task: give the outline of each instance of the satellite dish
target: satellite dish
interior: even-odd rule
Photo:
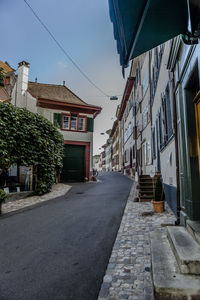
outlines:
[[[116,96],[111,96],[110,99],[111,101],[115,100],[114,101],[118,100],[118,97]]]

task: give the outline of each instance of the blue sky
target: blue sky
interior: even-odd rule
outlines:
[[[86,80],[75,68],[56,45],[32,13],[23,0],[0,0],[1,39],[0,59],[4,61],[8,61],[13,68],[17,69],[18,62],[25,60],[30,63],[30,72],[29,79],[33,81],[37,77],[39,82],[61,84],[65,80],[66,84],[69,88],[86,102],[103,107],[103,111],[95,120],[94,147],[94,154],[99,153],[99,147],[106,141],[106,135],[103,136],[99,133],[104,132],[112,126],[117,105],[120,103],[121,97],[119,97],[119,101],[111,102],[92,86]],[[112,24],[109,18],[108,0],[56,0],[28,0],[29,3],[68,53],[79,66],[106,94],[113,95],[121,95],[124,89],[125,81],[122,76],[116,47],[116,43],[113,36],[113,31]]]

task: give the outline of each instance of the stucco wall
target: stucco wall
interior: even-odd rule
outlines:
[[[157,84],[156,91],[152,108],[152,128],[154,128],[158,117],[158,114],[161,108],[161,95],[165,92],[167,84],[170,84],[169,77],[169,72],[167,69],[167,65],[169,57],[170,47],[170,41],[165,43],[159,74],[159,78]],[[173,137],[172,140],[166,144],[166,146],[162,149],[160,153],[161,169],[161,173],[163,178],[163,182],[167,184],[175,186],[177,185],[176,180],[176,167],[175,146],[175,142]],[[173,100],[170,95],[171,112],[172,120],[172,128],[173,126]],[[157,159],[153,159],[153,166],[152,171],[156,171]]]

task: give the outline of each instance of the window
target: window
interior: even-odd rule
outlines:
[[[85,129],[85,118],[83,117],[79,117],[78,120],[78,130],[80,131],[84,131]]]
[[[129,160],[129,149],[126,149],[124,155],[125,159],[125,163],[127,163]]]
[[[149,109],[148,104],[144,109],[143,113],[142,114],[142,121],[143,129],[146,127],[150,120],[149,111]]]
[[[10,84],[10,77],[6,77],[4,80],[4,84],[6,84],[6,85]]]
[[[159,144],[160,148],[162,148],[164,143],[163,142],[163,132],[162,117],[162,112],[160,109],[159,116],[159,122],[158,120],[159,124],[158,122],[159,126]]]
[[[86,117],[87,116],[80,116],[76,114],[63,114],[62,117],[62,129],[66,130],[77,131],[86,131],[86,119],[87,120],[91,119]],[[90,131],[89,128],[87,128],[88,131]],[[88,124],[87,126],[88,127]]]
[[[167,131],[167,139],[168,139],[172,136],[173,132],[172,123],[172,115],[171,108],[170,97],[169,86],[168,84],[165,92],[164,101],[165,99],[166,113],[166,117],[167,129],[166,127]]]
[[[173,134],[172,119],[171,105],[170,100],[169,86],[168,84],[164,94],[162,96],[161,94],[162,110],[163,124],[164,144],[170,139]]]
[[[164,48],[164,44],[154,49],[154,63],[152,67],[152,75],[151,86],[152,84],[151,93],[151,105],[153,105],[154,98],[156,90],[158,80],[162,57]]]
[[[133,145],[133,153],[132,151],[133,154],[132,155],[134,160],[136,158],[135,147],[135,145]]]
[[[152,145],[153,159],[156,159],[156,137],[155,132],[155,128],[154,126],[152,133]]]
[[[63,118],[63,129],[69,129],[70,120],[70,116],[68,115],[64,115]]]
[[[148,88],[149,84],[149,71],[147,70],[144,76],[142,84],[143,86],[143,94],[144,96]]]
[[[146,160],[146,165],[150,165],[151,163],[151,142],[149,141],[147,142],[146,143],[146,157],[145,162]]]
[[[143,149],[144,163],[146,165],[150,165],[151,163],[151,143],[152,142],[148,141],[147,142],[143,144],[142,149]]]
[[[73,130],[77,130],[77,115],[72,114],[71,117],[71,128],[69,129]]]

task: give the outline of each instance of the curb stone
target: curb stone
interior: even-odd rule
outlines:
[[[18,200],[5,203],[2,206],[2,215],[0,216],[5,216],[13,212],[18,212],[16,211],[20,210],[34,206],[37,204],[38,204],[57,198],[66,194],[71,188],[71,186],[64,184],[58,183],[60,184],[57,184],[52,187],[52,191],[48,193],[41,196],[34,196],[21,199]]]

